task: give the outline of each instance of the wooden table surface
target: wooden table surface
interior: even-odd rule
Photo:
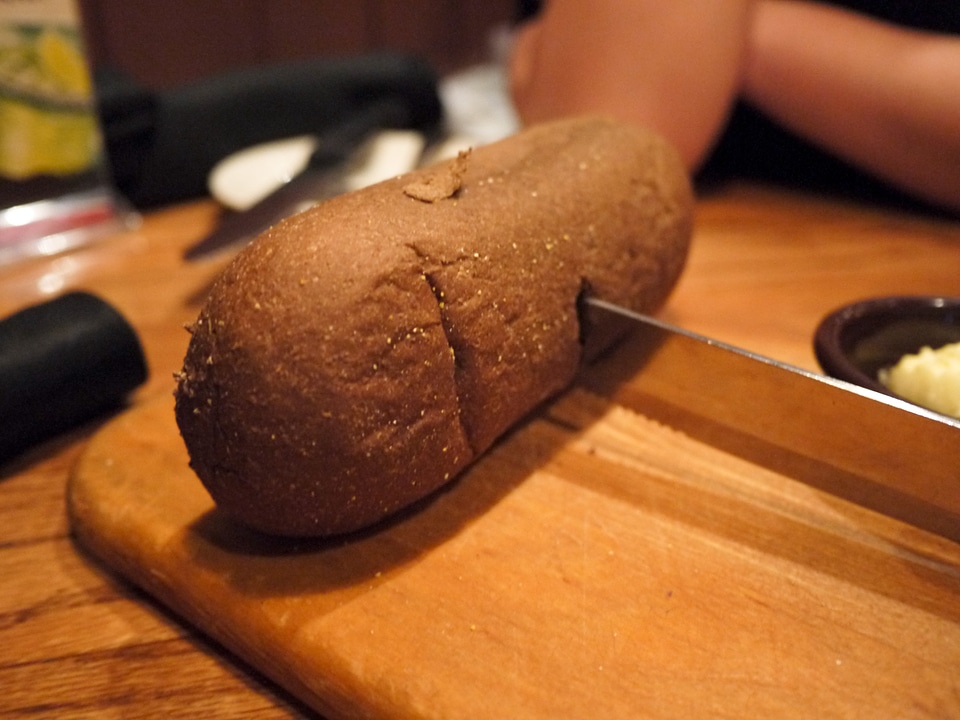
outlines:
[[[72,540],[64,505],[64,487],[71,467],[96,427],[96,423],[34,449],[0,470],[0,688],[0,717],[299,717],[311,713],[240,660],[180,622],[159,605],[83,553]],[[688,269],[662,317],[690,329],[803,368],[817,369],[810,340],[818,320],[838,305],[867,296],[894,294],[960,294],[960,222],[844,203],[764,188],[734,186],[701,198],[694,246]],[[181,261],[181,251],[216,222],[217,208],[208,201],[152,212],[139,229],[63,256],[0,269],[0,316],[70,289],[90,289],[116,306],[140,332],[152,375],[131,401],[141,404],[172,391],[188,337],[182,326],[195,317],[205,287],[226,260],[222,258],[188,264]]]

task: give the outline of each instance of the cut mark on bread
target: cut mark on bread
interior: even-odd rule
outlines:
[[[445,293],[440,287],[435,277],[430,272],[424,272],[423,276],[428,284],[436,300],[440,319],[440,325],[446,339],[449,350],[454,360],[454,367],[457,368],[457,350],[454,346],[451,335],[449,324],[445,310],[446,302]]]
[[[478,452],[474,439],[463,421],[462,404],[462,390],[458,381],[460,374],[461,355],[455,345],[449,319],[445,309],[447,299],[436,278],[429,272],[424,270],[422,276],[436,299],[441,328],[452,360],[453,381],[456,394],[457,414],[457,419],[461,433],[468,445],[472,455],[476,456]]]

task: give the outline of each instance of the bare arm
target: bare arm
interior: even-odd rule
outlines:
[[[748,49],[743,90],[744,96],[786,127],[885,179],[935,203],[960,210],[960,40],[902,29],[818,3],[783,0],[763,0],[756,8]]]
[[[518,35],[512,60],[511,81],[516,106],[525,123],[582,112],[602,112],[653,128],[675,143],[690,168],[696,168],[708,153],[725,120],[739,88],[752,0],[550,0],[541,17]]]

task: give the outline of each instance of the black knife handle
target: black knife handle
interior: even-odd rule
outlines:
[[[0,322],[0,462],[5,462],[35,444],[59,434],[120,406],[127,394],[145,381],[147,374],[145,357],[138,337],[120,313],[102,299],[86,292],[71,292],[49,301],[23,309]]]
[[[334,167],[347,162],[360,143],[375,131],[389,128],[398,129],[410,127],[413,123],[413,117],[407,100],[399,95],[390,95],[370,101],[367,106],[350,114],[338,124],[318,136],[317,144],[308,161],[308,167],[313,169]]]

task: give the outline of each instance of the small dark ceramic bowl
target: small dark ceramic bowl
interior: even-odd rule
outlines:
[[[814,351],[819,364],[828,375],[889,395],[894,395],[878,381],[879,370],[895,365],[904,355],[918,352],[925,345],[935,349],[947,344],[960,341],[960,297],[890,296],[858,301],[835,310],[821,321],[814,334]]]

